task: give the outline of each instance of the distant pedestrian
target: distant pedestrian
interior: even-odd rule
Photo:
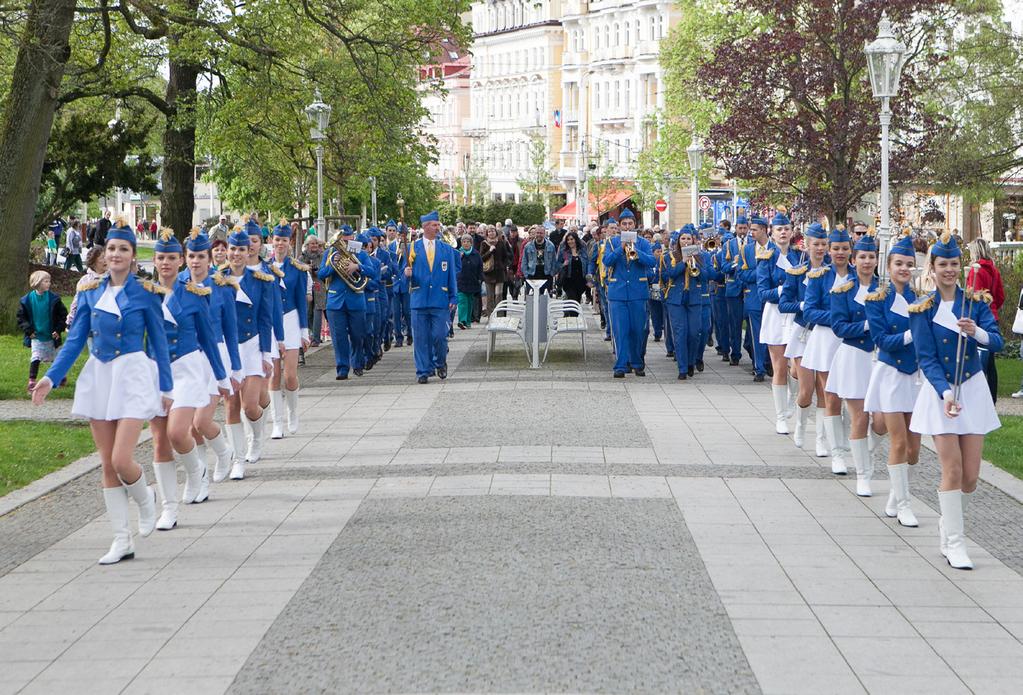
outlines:
[[[511,248],[506,239],[492,226],[487,226],[486,237],[479,248],[483,264],[482,272],[486,289],[487,302],[484,315],[489,317],[497,303],[501,300],[504,294],[504,288],[509,260],[512,254]]]
[[[54,360],[66,322],[68,313],[58,295],[50,290],[51,276],[45,271],[34,271],[30,277],[30,292],[21,298],[17,314],[17,322],[24,334],[24,344],[31,352],[27,389],[30,393],[36,386],[40,364]]]
[[[572,231],[566,233],[563,245],[559,254],[558,284],[562,289],[567,299],[577,302],[581,302],[583,293],[587,286],[586,270],[588,261],[584,248],[576,232]],[[574,316],[576,312],[567,312]]]
[[[89,250],[86,259],[86,264],[85,273],[79,280],[76,286],[75,295],[69,308],[66,324],[69,328],[74,320],[80,293],[84,287],[88,286],[95,280],[101,277],[106,271],[105,250],[101,247],[95,246]]]
[[[80,273],[84,272],[81,255],[82,247],[81,222],[74,220],[67,232],[65,244],[65,253],[66,259],[64,265],[64,270],[69,270],[73,264]]]
[[[1001,275],[993,260],[989,242],[981,237],[969,243],[969,247],[973,263],[980,267],[970,269],[967,279],[967,285],[970,289],[990,292],[992,300],[989,306],[996,322],[999,317],[999,311],[1005,300],[1005,291]],[[983,345],[980,349],[981,360],[993,400],[997,400],[998,382],[995,354]]]
[[[46,240],[45,265],[52,266],[57,264],[57,244],[56,240],[52,234],[48,232],[46,236]]]
[[[321,341],[324,313],[326,309],[326,289],[323,282],[315,275],[315,271],[321,266],[324,252],[324,244],[316,235],[306,237],[305,247],[300,257],[300,261],[314,270],[309,286],[310,292],[310,312],[311,340],[310,347],[316,347],[320,345]]]
[[[458,299],[458,327],[463,330],[471,327],[475,300],[480,295],[484,277],[482,268],[483,264],[481,256],[473,247],[473,237],[467,233],[461,237],[461,245],[458,251],[462,257],[460,269],[457,275]]]
[[[105,210],[103,215],[97,222],[93,230],[93,234],[89,241],[89,247],[105,247],[106,237],[112,225],[111,218],[111,210]]]
[[[228,236],[230,232],[226,215],[221,214],[219,217],[219,222],[210,229],[209,236],[211,242],[222,241],[226,242]]]

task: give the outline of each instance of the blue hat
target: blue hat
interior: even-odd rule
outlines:
[[[679,232],[680,235],[684,234],[696,237],[697,232],[695,227],[692,223],[688,223],[683,226]]]
[[[236,229],[228,238],[228,244],[232,246],[247,247],[251,245],[251,242],[249,236],[244,229]]]
[[[244,223],[243,231],[251,236],[258,236],[262,238],[263,234],[262,229],[256,221],[249,219]]]
[[[346,224],[342,224],[340,228],[340,233],[345,236],[354,235],[354,230],[350,225]]]
[[[854,245],[854,251],[863,251],[876,253],[878,250],[878,246],[873,235],[868,233],[863,235]]]
[[[783,207],[779,207],[770,222],[771,226],[786,226],[791,225],[791,221],[787,215],[787,210]]]
[[[132,247],[136,248],[136,237],[130,226],[124,220],[119,220],[119,224],[115,223],[108,232],[106,236],[106,240],[114,239],[123,240],[129,242]]]
[[[678,240],[681,235],[681,230],[671,232],[670,237],[670,243],[673,244],[677,243]]]
[[[365,245],[371,244],[371,235],[367,232],[363,232],[357,235],[356,240]]]
[[[191,233],[186,243],[186,248],[191,251],[203,251],[211,249],[212,243],[205,233],[200,232],[198,228],[193,228]]]
[[[931,246],[931,254],[933,258],[958,258],[962,256],[962,251],[957,242],[955,237],[946,232]]]
[[[630,209],[626,208],[619,214],[619,220],[630,219],[635,219],[634,213]]]
[[[369,228],[368,232],[371,237],[377,238],[381,238],[385,237],[384,232],[377,227],[374,226]]]
[[[160,235],[154,246],[154,253],[183,253],[183,249],[180,243],[174,235],[173,230],[165,228],[161,230]]]
[[[388,219],[387,224],[386,222],[385,228],[397,228],[397,223],[392,219]]]
[[[828,233],[819,222],[812,222],[804,231],[804,236],[809,238],[820,239],[828,239]]]
[[[828,238],[829,243],[847,243],[851,241],[851,237],[843,225],[839,224],[829,233]]]
[[[420,223],[423,224],[427,222],[439,222],[440,220],[438,211],[434,210],[427,214],[420,217]]]
[[[907,233],[899,238],[889,249],[889,255],[902,255],[916,258],[915,257],[915,251],[910,233]]]
[[[748,221],[746,216],[744,215],[740,215],[736,217],[735,221],[735,225],[740,225],[740,224],[744,225],[748,224]]]
[[[759,226],[768,227],[768,221],[764,217],[760,216],[753,216],[750,220],[749,224]]]
[[[280,224],[276,225],[273,229],[273,236],[290,239],[292,235],[292,230],[290,224],[286,220],[282,220]]]
[[[612,215],[610,215],[607,219],[605,223],[606,224],[613,224],[617,225],[618,224],[618,220]]]

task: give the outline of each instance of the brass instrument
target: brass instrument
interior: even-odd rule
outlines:
[[[623,250],[628,261],[633,261],[637,259],[638,253],[635,249],[635,242],[627,242],[623,244]]]
[[[703,244],[703,249],[709,252],[713,253],[717,251],[720,247],[720,243],[716,237],[712,237],[705,240]]]
[[[368,277],[362,274],[360,270],[350,273],[347,266],[351,263],[358,264],[358,259],[348,248],[347,243],[339,232],[334,235],[329,244],[327,251],[328,255],[327,262],[334,271],[349,288],[356,292],[363,292],[368,283]],[[328,278],[327,282],[328,286],[332,278]]]

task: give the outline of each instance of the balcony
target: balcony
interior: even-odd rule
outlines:
[[[464,135],[472,137],[473,136],[480,136],[485,134],[487,130],[486,122],[480,118],[467,118],[462,120],[462,130]]]

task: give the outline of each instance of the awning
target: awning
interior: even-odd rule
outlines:
[[[634,193],[631,189],[613,189],[605,194],[602,198],[601,208],[606,212],[614,210],[630,199]],[[558,210],[553,214],[553,218],[568,220],[578,218],[577,201],[572,201]],[[589,194],[587,210],[589,220],[597,221],[597,202],[594,194]]]

